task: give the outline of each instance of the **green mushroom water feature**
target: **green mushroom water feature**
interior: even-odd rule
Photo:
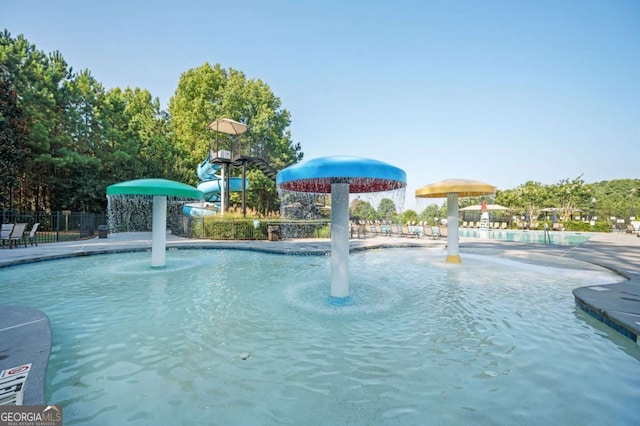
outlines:
[[[167,196],[195,199],[203,199],[203,193],[197,189],[188,185],[178,182],[170,180],[153,178],[155,179],[142,179],[127,181],[111,185],[107,188],[106,192],[107,196],[116,195],[140,195],[153,197],[152,228],[152,252],[151,267],[161,267],[165,266],[166,260],[166,240],[167,206]]]
[[[349,249],[349,194],[391,191],[406,187],[406,173],[401,169],[380,161],[353,156],[329,156],[298,163],[280,171],[276,177],[276,184],[279,190],[317,194],[331,193],[331,296],[338,303],[345,301],[349,295],[348,263]]]

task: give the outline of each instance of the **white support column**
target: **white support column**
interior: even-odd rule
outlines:
[[[225,170],[226,168],[224,164],[221,169],[220,193],[221,197],[220,202],[220,215],[224,217],[225,208],[226,190],[226,186],[225,182],[226,176]]]
[[[166,260],[166,226],[167,204],[167,196],[155,195],[153,197],[153,210],[152,233],[152,267],[161,267],[165,266]]]
[[[447,193],[447,235],[448,233],[447,242],[447,256],[446,261],[452,263],[461,263],[461,259],[459,255],[459,240],[458,217],[458,193]]]
[[[331,186],[331,291],[331,297],[344,298],[349,295],[349,282],[348,275],[349,253],[349,183],[332,183]]]

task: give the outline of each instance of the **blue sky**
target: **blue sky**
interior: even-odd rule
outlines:
[[[207,62],[243,71],[249,79],[262,79],[292,114],[291,137],[301,144],[306,159],[330,155],[357,155],[384,161],[404,169],[407,174],[406,208],[416,208],[414,193],[417,188],[447,178],[477,179],[507,190],[531,180],[549,184],[581,175],[587,183],[624,178],[639,178],[640,154],[640,0],[569,1],[332,1],[188,1],[65,1],[1,0],[0,5],[0,28],[22,35],[44,52],[59,50],[75,71],[87,68],[106,88],[131,86],[148,89],[166,107],[182,73]]]

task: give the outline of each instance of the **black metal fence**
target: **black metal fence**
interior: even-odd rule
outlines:
[[[107,215],[82,212],[61,211],[55,212],[30,212],[14,211],[6,209],[2,209],[2,223],[28,223],[27,232],[32,228],[35,223],[39,223],[36,235],[38,243],[56,242],[60,241],[75,240],[92,237],[97,235],[98,226],[107,224]]]
[[[321,238],[330,236],[330,225],[328,220],[298,220],[223,218],[187,218],[182,215],[181,220],[169,226],[172,233],[185,237],[220,240],[255,240],[301,238]],[[39,224],[36,235],[37,243],[44,243],[77,240],[86,238],[90,238],[99,235],[99,225],[108,225],[108,218],[106,214],[64,211],[50,212],[25,212],[2,209],[1,223],[27,223],[27,233],[35,223]],[[146,231],[150,229],[128,229],[121,232],[132,231]],[[114,229],[109,232],[117,232],[120,230]]]

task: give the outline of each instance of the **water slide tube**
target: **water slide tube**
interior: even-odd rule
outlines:
[[[197,166],[196,171],[200,181],[196,188],[204,193],[204,202],[188,203],[183,206],[183,214],[189,217],[202,217],[210,215],[216,215],[220,209],[221,203],[221,195],[223,182],[221,177],[218,173],[223,165],[210,163],[212,155],[211,150],[205,160]],[[242,178],[232,177],[229,180],[229,192],[240,192],[242,189]],[[249,189],[249,181],[246,179],[246,188]]]

